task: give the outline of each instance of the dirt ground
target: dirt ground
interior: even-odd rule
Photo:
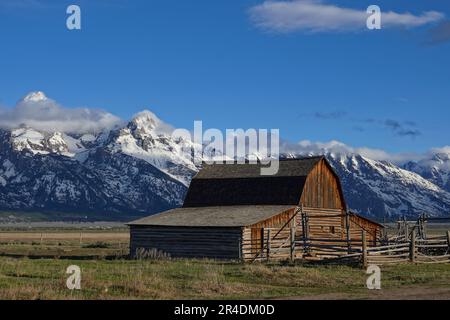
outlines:
[[[378,300],[450,300],[450,288],[438,288],[416,287],[406,287],[408,288],[396,289],[378,290],[368,291],[367,296],[354,296],[347,293],[334,293],[309,296],[280,298],[284,300],[347,300],[351,299]]]

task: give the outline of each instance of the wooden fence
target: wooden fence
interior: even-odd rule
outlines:
[[[415,261],[419,263],[435,263],[450,262],[450,230],[446,236],[434,237],[428,237],[427,239],[423,239],[417,240],[415,246],[416,250],[415,255]]]
[[[264,228],[261,232],[261,239],[256,243],[250,240],[242,242],[242,259],[250,262],[259,261],[282,260],[294,260],[299,259],[309,261],[346,262],[359,263],[365,266],[371,264],[380,265],[404,263],[450,263],[450,231],[446,236],[434,237],[425,239],[417,238],[414,229],[408,238],[400,237],[394,237],[376,246],[368,244],[366,232],[362,231],[361,240],[323,239],[315,238],[302,239],[297,237],[293,229]]]
[[[295,236],[293,229],[285,228],[260,228],[261,236],[257,239],[243,240],[241,247],[242,252],[241,256],[244,261],[252,262],[257,261],[280,260],[295,259],[296,255]],[[248,237],[243,238],[248,239]]]
[[[407,242],[406,239],[398,239],[393,243],[382,247],[368,248],[366,257],[363,260],[364,264],[386,264],[412,262],[413,263],[450,263],[450,235],[423,239],[416,237],[415,230],[413,230]]]

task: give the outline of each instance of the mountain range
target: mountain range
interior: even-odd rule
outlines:
[[[20,124],[0,130],[0,211],[68,212],[82,214],[87,217],[100,215],[111,219],[126,220],[132,217],[152,214],[181,205],[191,179],[199,170],[198,159],[192,158],[204,147],[184,138],[173,138],[170,132],[171,128],[150,111],[142,111],[129,122],[98,131],[90,129],[73,132]],[[304,147],[298,150],[282,150],[283,156],[288,158],[310,155],[324,154],[341,178],[347,203],[352,210],[379,220],[396,218],[402,216],[415,217],[423,213],[435,216],[448,216],[450,211],[450,150],[433,154],[419,161],[406,161],[402,163],[374,160],[355,152],[335,151],[324,148],[311,150]],[[47,103],[49,99],[41,92],[35,92],[26,96],[19,104],[31,103],[38,105]],[[203,150],[210,156],[210,150]]]

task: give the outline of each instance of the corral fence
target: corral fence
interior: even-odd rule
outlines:
[[[367,248],[367,253],[363,260],[365,264],[391,264],[408,262],[417,263],[450,263],[450,232],[447,232],[447,235],[430,237],[423,239],[417,236],[417,235],[414,229],[410,234],[409,239],[404,238],[404,237],[391,239],[391,243],[387,245],[371,248]]]
[[[249,262],[277,260],[292,260],[317,261],[343,263],[356,263],[365,266],[370,264],[381,265],[404,263],[450,263],[450,230],[446,235],[421,238],[414,229],[410,232],[403,236],[386,237],[380,240],[375,244],[368,240],[366,231],[362,230],[360,239],[356,240],[347,239],[313,238],[299,237],[293,228],[260,228],[261,237],[256,241],[248,240],[242,243],[242,259]]]

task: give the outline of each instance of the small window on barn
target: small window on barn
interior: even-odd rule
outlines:
[[[335,226],[330,226],[329,229],[330,233],[335,234]]]

